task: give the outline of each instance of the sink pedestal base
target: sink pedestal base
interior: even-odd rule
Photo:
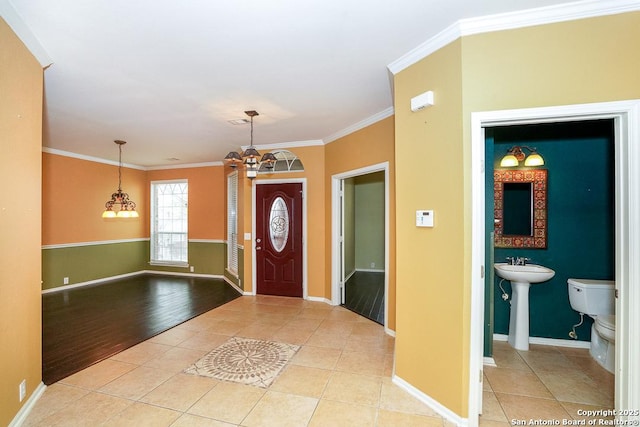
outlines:
[[[530,283],[511,281],[512,292],[509,327],[508,341],[511,346],[518,350],[529,350],[529,293]]]

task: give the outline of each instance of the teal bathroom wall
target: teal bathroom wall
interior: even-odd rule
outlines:
[[[503,261],[507,256],[531,258],[530,262],[553,268],[557,274],[549,281],[530,288],[530,336],[559,339],[567,339],[572,326],[580,321],[579,314],[572,309],[568,299],[567,278],[613,279],[615,275],[615,169],[613,123],[610,119],[567,123],[556,123],[488,128],[486,132],[487,183],[486,190],[486,241],[487,265]],[[512,145],[524,145],[535,147],[545,160],[544,168],[548,169],[548,237],[546,249],[492,248],[490,244],[493,227],[493,170],[499,167],[500,159]],[[488,318],[485,328],[485,337],[490,333],[508,334],[510,303],[502,299],[498,284],[501,279],[493,274],[487,274],[485,314]],[[585,315],[585,323],[576,330],[580,341],[589,341],[592,320]],[[491,355],[490,334],[485,341],[485,355]],[[510,282],[504,280],[503,287],[511,295]],[[489,260],[492,254],[495,260]]]

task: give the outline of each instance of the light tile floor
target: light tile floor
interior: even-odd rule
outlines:
[[[208,426],[449,426],[440,416],[391,382],[393,362],[394,338],[385,334],[383,327],[343,308],[299,299],[262,296],[244,296],[195,318],[48,387],[26,420],[26,426]],[[265,339],[299,345],[300,349],[273,384],[265,389],[186,374],[181,372],[231,336]]]
[[[449,427],[450,423],[391,382],[393,362],[394,339],[384,333],[383,327],[343,308],[299,299],[262,296],[245,296],[195,318],[48,387],[29,415],[23,426],[163,426],[186,427],[215,426],[436,426]],[[498,367],[485,367],[483,414],[480,419],[480,426],[507,426],[512,420],[547,419],[578,419],[577,410],[612,408],[614,378],[590,358],[587,350],[540,346],[532,346],[530,352],[518,352],[503,342],[494,342],[494,358]],[[300,349],[273,384],[265,389],[186,374],[181,372],[231,336],[264,339],[300,345]]]
[[[588,349],[580,349],[535,345],[531,345],[529,351],[516,351],[508,343],[494,341],[493,354],[497,367],[484,366],[483,414],[480,419],[480,426],[507,426],[523,420],[528,424],[530,420],[558,420],[562,426],[563,420],[581,420],[586,418],[578,414],[580,410],[612,409],[614,401],[614,375],[608,372],[600,366],[590,357]]]

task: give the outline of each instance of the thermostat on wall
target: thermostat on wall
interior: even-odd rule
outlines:
[[[416,227],[434,227],[434,210],[416,210]]]

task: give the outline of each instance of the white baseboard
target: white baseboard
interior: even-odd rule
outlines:
[[[246,292],[239,287],[239,286],[232,282],[229,278],[225,276],[221,276],[221,277],[225,282],[231,286],[243,296],[250,295],[252,294]]]
[[[544,345],[561,347],[576,348],[590,348],[590,341],[584,341],[570,340],[558,339],[535,337],[529,337],[529,343],[532,344]],[[504,334],[493,334],[493,340],[498,341],[502,341],[506,342],[508,339],[508,335]]]
[[[465,427],[469,425],[467,418],[463,418],[446,407],[437,401],[416,388],[396,375],[393,375],[392,382],[426,405],[428,406],[444,418],[458,426]]]
[[[483,357],[483,366],[488,366],[497,367],[497,365],[493,357]]]
[[[81,282],[74,284],[61,286],[44,290],[42,290],[42,294],[46,294],[61,291],[98,284],[105,282],[132,277],[139,275],[146,274],[168,275],[173,276],[210,278],[221,279],[225,278],[221,275],[201,274],[193,273],[150,270],[140,270],[140,271],[113,276],[103,278],[89,281]],[[242,293],[242,290],[237,289]]]
[[[145,270],[113,276],[94,280],[76,283],[77,284],[66,285],[48,289],[42,290],[42,294],[46,294],[54,292],[69,290],[71,289],[88,286],[105,282],[120,279],[136,276],[145,273]]]
[[[330,305],[334,305],[331,300],[323,297],[307,296],[306,300],[317,302],[322,302]]]
[[[197,273],[179,272],[166,271],[150,270],[144,270],[141,272],[147,274],[166,275],[170,276],[189,277],[209,278],[218,279],[223,279],[224,277],[223,275],[201,274]]]
[[[356,272],[355,268],[354,270],[347,274],[344,279],[344,283],[346,283]]]
[[[41,382],[36,388],[27,401],[21,408],[11,422],[9,423],[8,427],[18,427],[22,425],[33,408],[46,389],[46,385]]]
[[[360,272],[372,272],[383,273],[386,271],[383,269],[376,269],[356,268],[357,269],[354,271]]]

